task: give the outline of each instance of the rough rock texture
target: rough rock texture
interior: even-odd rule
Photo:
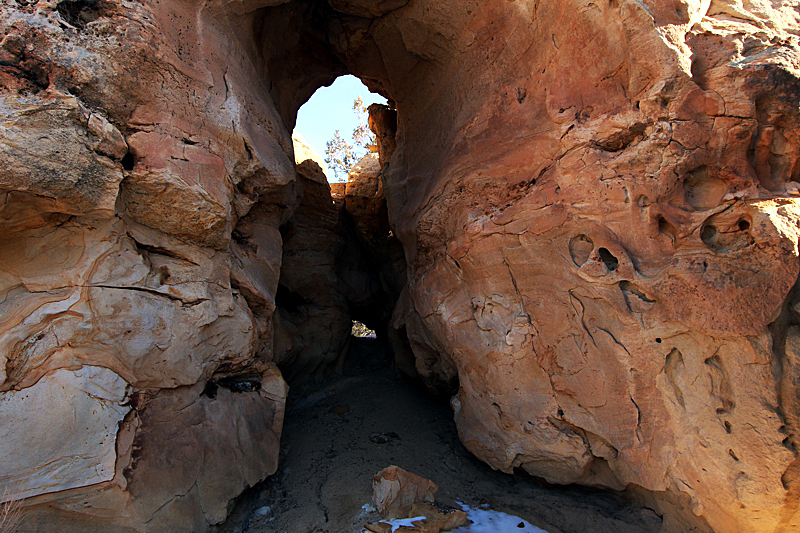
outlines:
[[[392,465],[376,473],[373,479],[373,501],[378,511],[382,517],[392,519],[409,517],[413,505],[418,502],[434,502],[438,486],[432,481]]]
[[[439,69],[454,79],[426,76],[437,88],[424,109],[411,109],[405,94],[392,91],[398,107],[400,145],[390,163],[387,194],[397,232],[406,247],[410,270],[404,321],[421,370],[439,381],[458,379],[460,388],[453,405],[462,440],[472,452],[504,472],[518,467],[552,482],[648,488],[669,518],[665,528],[683,532],[691,526],[719,531],[788,531],[800,527],[796,504],[796,413],[793,359],[783,348],[798,271],[796,178],[797,80],[794,12],[749,5],[732,18],[735,7],[717,2],[669,4],[559,2],[531,5],[517,3],[498,18],[495,6],[485,6],[453,25],[449,50],[471,43],[470,50],[451,61],[433,47]],[[427,158],[415,158],[425,147],[444,147]],[[459,110],[447,88],[460,87]],[[415,127],[434,108],[439,121],[427,117],[425,128]]]
[[[337,258],[342,250],[346,236],[340,220],[341,209],[333,203],[325,175],[317,163],[309,159],[298,164],[299,183],[302,188],[302,201],[292,217],[281,229],[284,244],[281,274],[276,298],[277,310],[275,314],[275,359],[291,383],[296,379],[318,378],[332,366],[343,363],[351,325],[347,297],[337,274]]]
[[[478,456],[504,472],[518,468],[556,483],[581,483],[646,491],[666,516],[665,530],[788,531],[800,526],[797,510],[795,365],[791,344],[795,282],[798,275],[796,158],[798,29],[796,3],[712,2],[566,2],[469,3],[412,2],[370,26],[372,40],[354,38],[342,47],[354,70],[391,95],[398,111],[397,146],[385,176],[390,217],[409,261],[409,285],[393,324],[405,328],[420,372],[436,387],[459,383],[453,406],[463,442]],[[373,42],[381,51],[382,65],[365,64]]]
[[[350,170],[345,188],[345,207],[351,214],[356,231],[360,240],[368,242],[378,241],[386,238],[390,230],[386,205],[382,184],[379,175],[381,170],[378,153],[368,153]]]
[[[71,491],[65,486],[43,487],[39,474],[38,496],[25,501],[22,530],[72,532],[93,531],[204,531],[211,524],[221,523],[227,515],[229,500],[275,471],[287,388],[278,370],[273,367],[260,376],[247,379],[224,379],[194,386],[133,394],[128,409],[132,409],[116,433],[117,469],[112,456],[110,476],[101,478],[83,476]],[[85,440],[99,435],[94,428],[83,426],[93,432],[80,431],[76,434]],[[72,453],[81,448],[64,441],[61,448]],[[46,453],[52,456],[53,450],[37,447],[39,460]],[[93,420],[87,412],[81,420]],[[85,447],[93,447],[95,442],[86,442]],[[116,427],[109,434],[114,438]]]
[[[378,153],[368,153],[350,170],[343,195],[346,223],[355,235],[346,241],[348,247],[340,261],[342,278],[347,282],[353,316],[384,336],[395,304],[405,284],[406,278],[406,262],[402,247],[390,228]]]
[[[0,19],[0,159],[0,401],[3,405],[0,481],[5,498],[27,497],[24,528],[46,531],[201,531],[225,518],[227,501],[275,470],[286,387],[270,360],[272,342],[263,343],[262,334],[269,334],[281,256],[279,227],[296,198],[290,138],[270,99],[258,93],[259,79],[250,63],[225,59],[242,56],[242,47],[229,37],[210,47],[197,36],[217,34],[216,17],[196,17],[197,6],[103,1],[25,2],[3,2]],[[233,228],[252,209],[260,214],[254,234],[230,239]],[[212,383],[230,385],[213,400],[200,394]]]
[[[398,241],[390,238],[385,199],[383,195],[376,154],[369,154],[350,172],[343,196],[335,198],[322,170],[316,161],[319,157],[295,139],[295,150],[297,161],[298,185],[302,192],[302,199],[291,218],[280,229],[283,239],[283,259],[276,299],[277,310],[274,314],[274,360],[292,385],[313,379],[317,381],[332,369],[340,373],[348,355],[352,320],[359,320],[384,334],[403,280],[405,261]]]
[[[369,118],[368,123],[371,130],[375,135],[379,156],[379,161],[381,169],[390,160],[396,148],[397,120],[397,111],[385,105],[375,103],[368,106]]]
[[[630,490],[665,513],[664,531],[792,531],[800,527],[799,423],[798,225],[800,221],[798,1],[790,0],[588,0],[491,2],[258,0],[154,1],[19,0],[3,4],[0,30],[0,319],[0,395],[13,404],[26,392],[52,395],[67,373],[102,368],[124,380],[130,410],[116,435],[116,473],[66,473],[62,479],[37,468],[40,457],[14,463],[29,499],[29,523],[68,516],[77,529],[109,529],[198,531],[223,519],[225,504],[245,486],[271,473],[283,403],[283,382],[273,366],[273,347],[280,346],[282,368],[305,372],[291,335],[273,335],[279,279],[304,274],[281,269],[284,233],[302,195],[324,184],[297,177],[289,134],[297,108],[317,88],[349,70],[396,106],[396,128],[380,119],[382,184],[393,234],[403,244],[408,279],[392,319],[391,337],[412,349],[397,356],[438,391],[459,390],[452,402],[463,443],[479,457],[503,472],[519,468],[555,483],[580,483]],[[74,426],[91,428],[98,464],[108,465],[109,429],[122,413],[120,382],[104,401],[121,410]],[[151,473],[169,457],[177,458],[174,486]],[[231,469],[221,449],[244,450],[250,466]],[[177,409],[186,417],[186,429],[162,427]],[[253,423],[273,437],[241,442]],[[206,439],[187,436],[205,426],[227,428]],[[80,399],[96,378],[64,392]],[[15,435],[34,421],[12,414]],[[193,454],[182,452],[184,438],[197,443]],[[212,400],[213,383],[231,386]],[[54,462],[69,452],[53,448]]]

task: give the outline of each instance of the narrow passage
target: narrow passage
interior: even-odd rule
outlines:
[[[439,487],[437,502],[454,506],[461,502],[475,508],[490,509],[515,515],[550,533],[648,533],[659,530],[661,519],[651,510],[624,503],[610,494],[579,487],[548,487],[535,480],[496,472],[472,456],[460,443],[449,406],[397,375],[379,340],[352,338],[345,375],[319,385],[291,391],[284,426],[279,467],[276,474],[243,496],[221,533],[360,533],[366,523],[377,522],[381,517],[370,509],[373,476],[380,470],[393,464],[434,481]]]

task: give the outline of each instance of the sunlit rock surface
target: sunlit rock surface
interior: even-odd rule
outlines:
[[[385,193],[394,230],[404,245],[409,266],[407,292],[394,316],[397,331],[404,327],[416,357],[416,369],[436,388],[456,382],[460,387],[452,402],[461,439],[476,455],[502,471],[521,469],[555,483],[580,483],[617,488],[645,488],[665,517],[664,530],[789,531],[799,526],[795,505],[797,411],[793,352],[783,347],[792,341],[794,287],[798,273],[797,240],[797,12],[786,3],[777,8],[756,3],[578,2],[443,4],[415,2],[382,18],[372,30],[389,71],[378,85],[389,92],[398,109],[397,148],[387,165]],[[355,45],[344,50],[355,66],[369,47]]]
[[[241,54],[241,46],[226,37],[215,44],[195,38],[200,30],[195,7],[118,2],[6,2],[0,12],[0,117],[0,348],[3,466],[0,470],[4,499],[25,498],[25,528],[43,531],[202,531],[226,518],[228,500],[275,471],[286,389],[281,375],[271,362],[271,317],[281,258],[278,227],[295,198],[291,142],[270,100],[258,94],[258,81],[236,84],[250,75],[223,58]],[[252,208],[262,214],[254,224],[268,227],[254,235],[231,234]],[[220,384],[215,398],[200,394]]]
[[[6,502],[45,492],[53,492],[111,480],[114,475],[117,427],[131,408],[125,405],[127,385],[123,379],[108,369],[85,366],[76,371],[61,369],[41,379],[37,384],[19,391],[5,392],[0,399],[0,424],[2,439],[0,490]]]

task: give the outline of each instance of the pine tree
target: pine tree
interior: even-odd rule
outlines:
[[[335,131],[334,138],[326,142],[325,159],[326,164],[332,169],[337,180],[344,181],[351,170],[365,154],[369,146],[375,144],[375,137],[368,125],[368,111],[360,95],[354,100],[353,109],[357,116],[359,123],[352,133],[352,143],[343,138],[339,130]]]

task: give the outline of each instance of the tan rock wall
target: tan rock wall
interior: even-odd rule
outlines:
[[[106,368],[84,366],[76,371],[61,369],[43,378],[33,386],[21,390],[4,393],[0,399],[0,426],[2,430],[2,456],[3,476],[0,488],[4,501],[11,501],[46,492],[54,492],[111,480],[115,471],[117,426],[131,409],[124,404],[128,390],[124,380]]]
[[[275,471],[286,389],[280,373],[271,363],[271,317],[281,258],[279,226],[296,203],[295,176],[290,137],[257,72],[230,25],[252,30],[252,19],[220,17],[220,7],[178,3],[64,2],[4,2],[0,17],[0,110],[4,126],[0,134],[0,396],[3,406],[1,483],[8,498],[26,496],[25,527],[41,530],[201,531],[225,519],[228,500]],[[223,383],[215,400],[201,394],[210,384]],[[259,220],[236,223],[253,208]],[[22,452],[31,438],[38,442],[30,452]]]

